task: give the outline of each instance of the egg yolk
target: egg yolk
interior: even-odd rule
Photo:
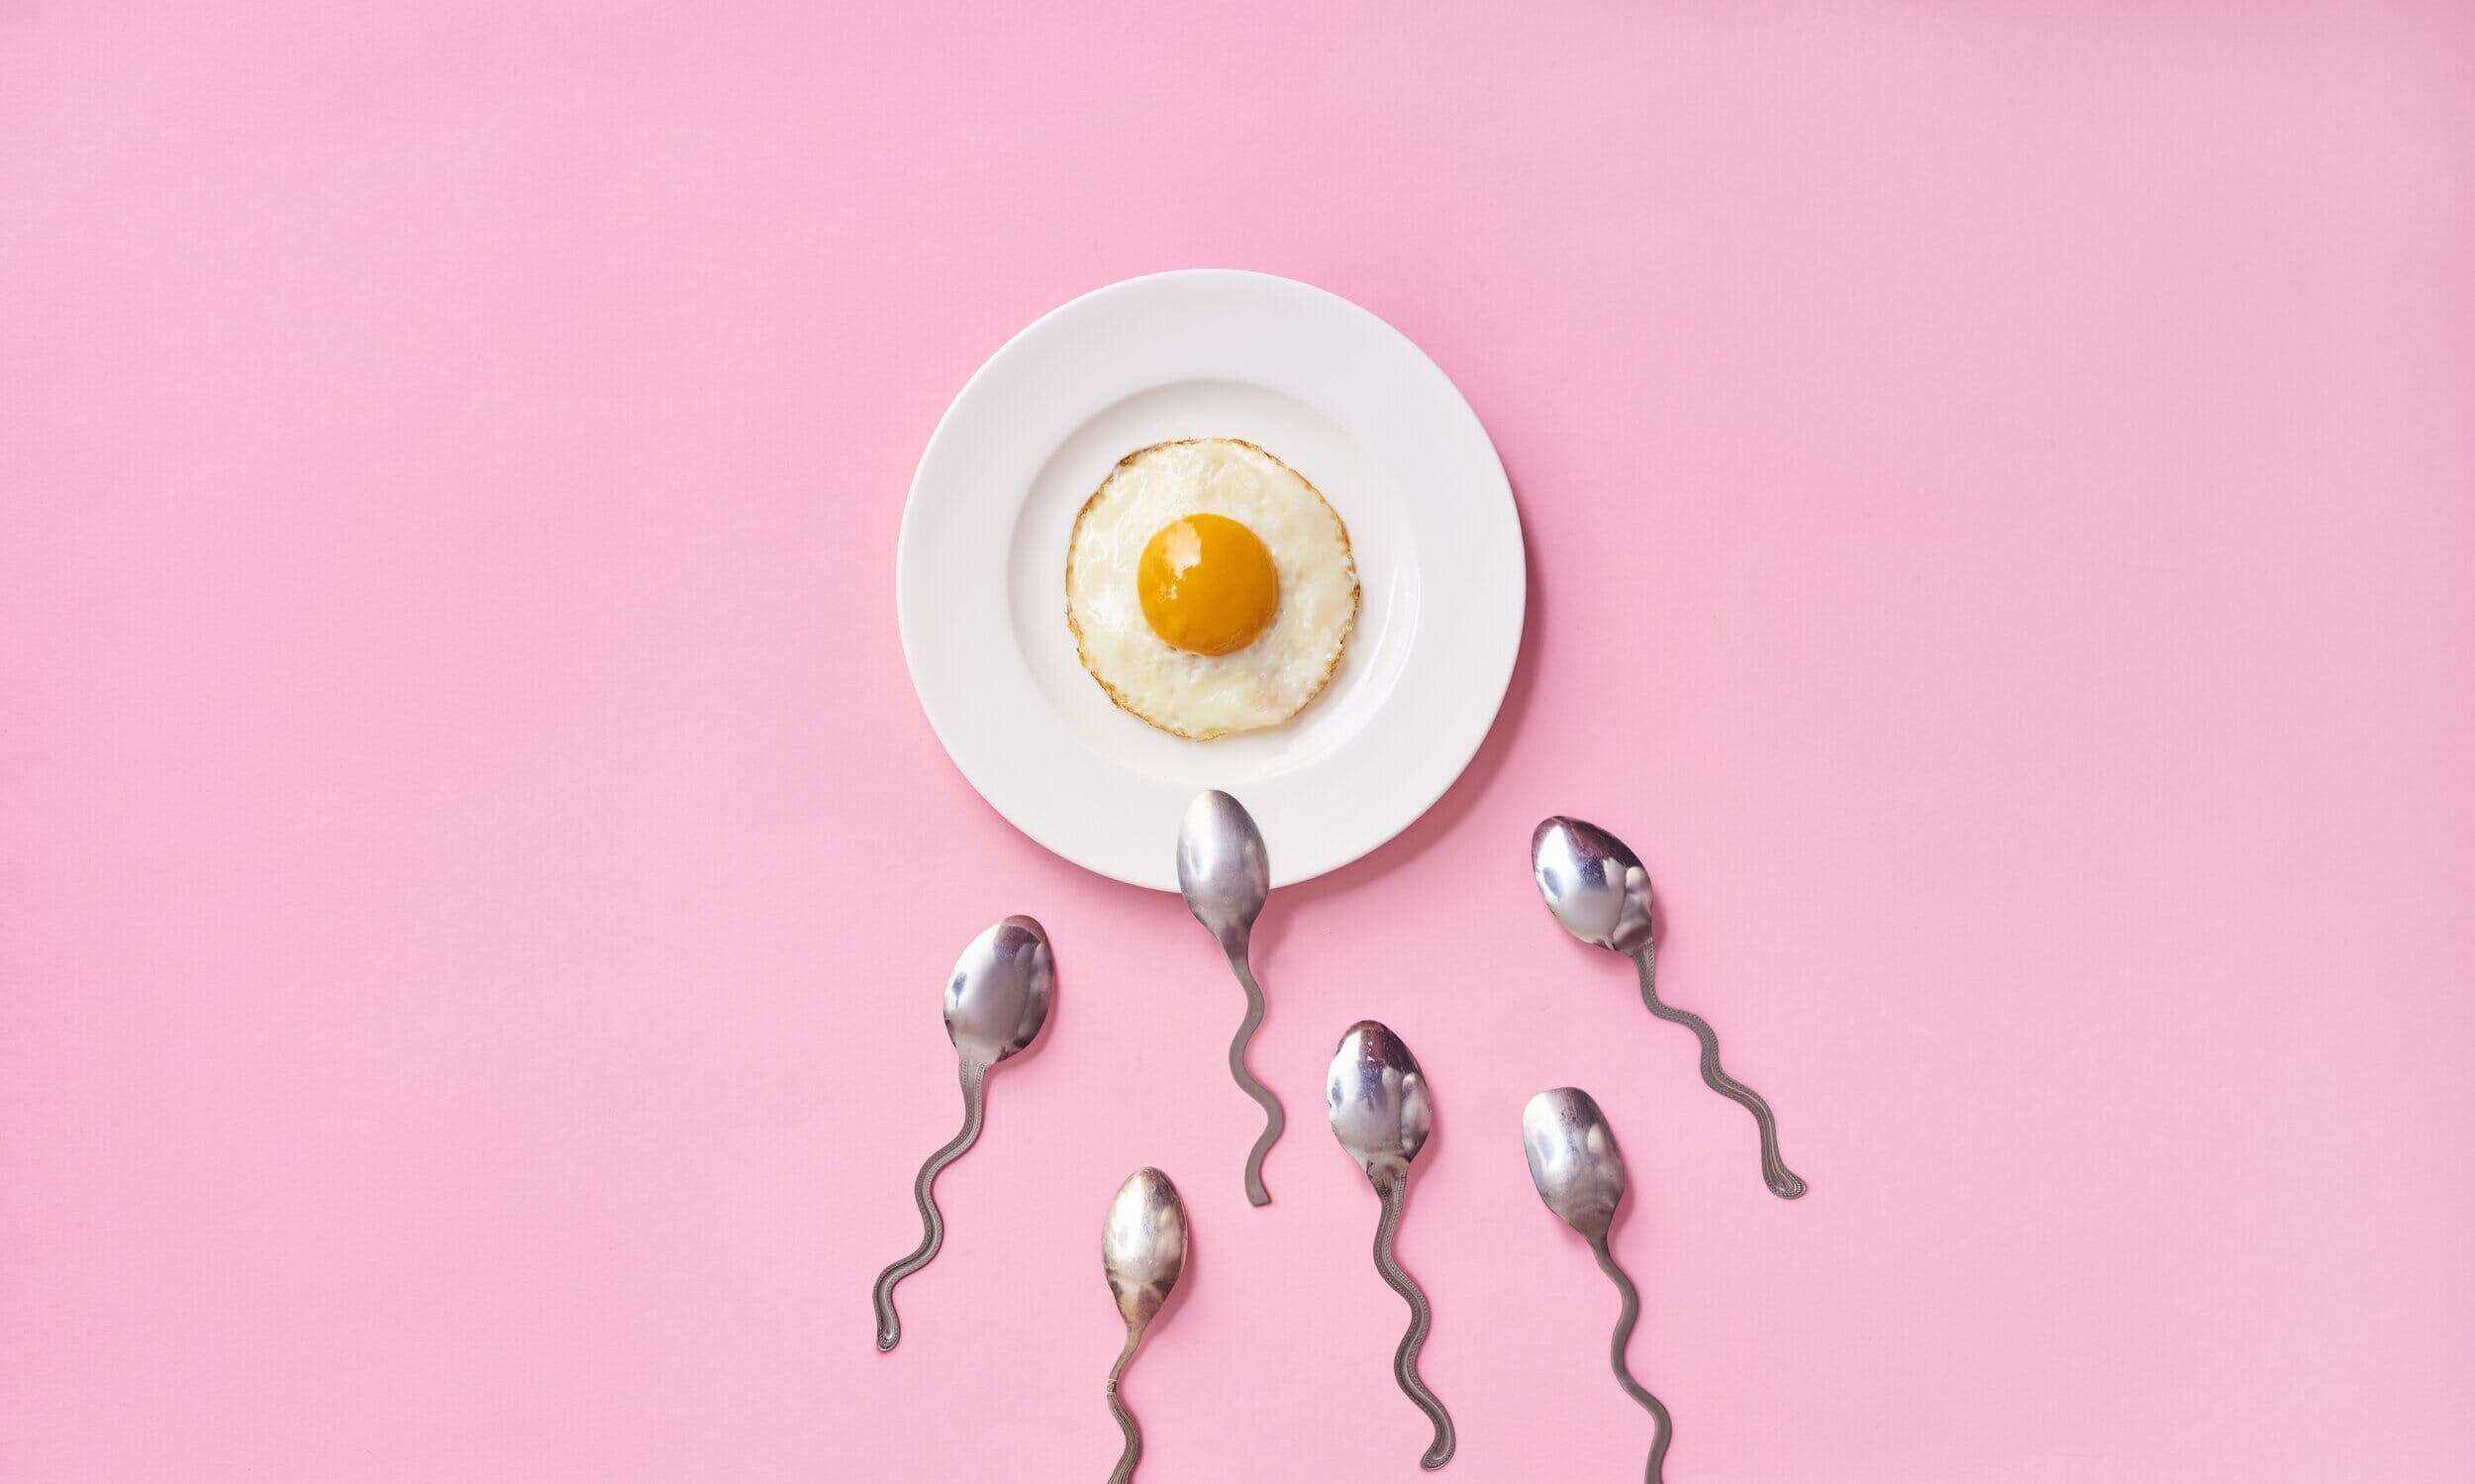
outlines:
[[[1276,568],[1262,541],[1241,522],[1206,512],[1174,521],[1153,534],[1140,555],[1137,575],[1141,606],[1148,625],[1161,640],[1183,650],[1206,655],[1224,655],[1245,647],[1270,627],[1278,606],[1279,587]]]

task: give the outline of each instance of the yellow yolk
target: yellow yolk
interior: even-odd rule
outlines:
[[[1218,656],[1243,649],[1271,626],[1278,606],[1279,578],[1269,551],[1253,532],[1235,519],[1206,513],[1170,522],[1151,537],[1140,555],[1137,576],[1141,606],[1150,629],[1165,643],[1194,653]]]

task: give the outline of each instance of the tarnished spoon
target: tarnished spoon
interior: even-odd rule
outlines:
[[[1654,1433],[1645,1472],[1646,1484],[1659,1484],[1673,1430],[1667,1409],[1633,1377],[1625,1355],[1638,1316],[1638,1292],[1612,1255],[1607,1236],[1626,1189],[1626,1169],[1615,1138],[1597,1104],[1586,1092],[1561,1087],[1534,1095],[1523,1115],[1524,1142],[1531,1174],[1544,1205],[1586,1238],[1602,1268],[1619,1289],[1622,1305],[1611,1346],[1612,1367],[1624,1390],[1652,1415]]]
[[[1786,1167],[1779,1153],[1775,1120],[1765,1100],[1722,1069],[1716,1034],[1700,1016],[1663,1004],[1655,993],[1655,949],[1652,886],[1636,855],[1622,842],[1591,824],[1563,817],[1550,817],[1536,828],[1532,842],[1534,873],[1542,898],[1555,919],[1577,940],[1630,956],[1635,963],[1644,1004],[1654,1016],[1688,1027],[1700,1040],[1702,1076],[1708,1086],[1748,1109],[1757,1124],[1765,1183],[1774,1195],[1792,1200],[1806,1194],[1807,1183]]]
[[[1244,992],[1247,1009],[1229,1050],[1229,1065],[1237,1084],[1264,1110],[1265,1124],[1246,1160],[1244,1179],[1248,1201],[1259,1208],[1271,1200],[1261,1178],[1262,1161],[1285,1128],[1284,1112],[1273,1094],[1248,1071],[1245,1051],[1265,1013],[1264,997],[1248,962],[1249,933],[1269,894],[1269,872],[1264,842],[1252,819],[1234,797],[1216,790],[1199,794],[1184,815],[1178,841],[1177,866],[1181,893],[1193,916],[1214,935]]]
[[[1398,1385],[1432,1422],[1436,1436],[1421,1461],[1426,1469],[1437,1469],[1450,1459],[1456,1444],[1451,1419],[1418,1375],[1417,1361],[1433,1318],[1424,1292],[1398,1264],[1393,1245],[1403,1212],[1410,1166],[1433,1127],[1433,1107],[1421,1069],[1411,1052],[1389,1029],[1376,1022],[1362,1020],[1343,1034],[1331,1064],[1327,1090],[1330,1118],[1336,1138],[1363,1169],[1381,1200],[1382,1214],[1374,1241],[1374,1262],[1387,1284],[1409,1304],[1412,1321],[1395,1353],[1394,1370]]]
[[[1143,1166],[1128,1177],[1111,1203],[1104,1226],[1102,1244],[1103,1268],[1127,1327],[1126,1341],[1110,1372],[1106,1388],[1110,1408],[1123,1433],[1126,1443],[1108,1484],[1129,1484],[1143,1450],[1139,1428],[1120,1397],[1120,1382],[1149,1323],[1163,1306],[1182,1273],[1188,1241],[1186,1215],[1174,1183],[1158,1169]]]
[[[965,1122],[955,1138],[928,1157],[915,1178],[914,1195],[925,1228],[921,1245],[878,1275],[873,1293],[879,1350],[892,1350],[900,1340],[901,1325],[893,1303],[894,1286],[929,1263],[941,1245],[945,1228],[932,1190],[938,1174],[976,1140],[985,1116],[984,1081],[990,1068],[1030,1046],[1044,1023],[1054,994],[1051,948],[1040,924],[1028,916],[1009,916],[977,936],[961,953],[943,995],[943,1016],[958,1056]]]

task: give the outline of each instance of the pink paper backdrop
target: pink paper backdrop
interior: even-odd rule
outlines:
[[[1648,1294],[1634,1360],[1676,1414],[1676,1481],[2463,1480],[2475,1476],[2475,24],[2453,5],[1686,7],[1663,16],[1385,9],[734,5],[98,6],[80,1],[0,13],[0,1476],[12,1480],[1094,1480],[1118,1447],[1099,1388],[1120,1333],[1096,1264],[1103,1203],[1138,1161],[1178,1177],[1198,1231],[1189,1291],[1129,1377],[1156,1480],[1412,1479],[1425,1429],[1387,1376],[1404,1314],[1366,1260],[1375,1203],[1319,1117],[1321,1066],[1347,1021],[1384,1018],[1423,1055],[1441,1104],[1402,1245],[1439,1310],[1425,1370],[1461,1425],[1461,1481],[1636,1478],[1648,1430],[1605,1372],[1612,1294],[1525,1178],[1517,1110],[1544,1085],[1593,1088],[1620,1130],[1636,1184],[1616,1243]],[[1293,1117],[1257,1213],[1237,1178],[1256,1117],[1221,1066],[1239,1002],[1177,903],[1079,874],[1010,832],[945,763],[908,689],[891,604],[894,532],[914,457],[952,391],[1020,324],[1099,283],[1194,263],[1263,267],[1357,298],[1436,355],[1498,439],[1533,544],[1530,642],[1506,711],[1469,776],[1404,841],[1275,905],[1260,959],[1274,1004],[1256,1058]],[[906,1343],[873,1350],[868,1282],[917,1236],[907,1181],[957,1117],[937,993],[959,944],[1006,911],[1040,915],[1060,943],[1061,1004],[1045,1047],[996,1078],[986,1138],[943,1182],[949,1245],[903,1293]],[[1529,826],[1555,810],[1596,817],[1643,848],[1670,909],[1665,980],[1775,1102],[1808,1201],[1764,1194],[1745,1118],[1697,1084],[1690,1038],[1643,1016],[1623,966],[1564,940],[1524,875]]]

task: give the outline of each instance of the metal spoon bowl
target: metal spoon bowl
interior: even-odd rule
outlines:
[[[975,1062],[986,1068],[1020,1053],[1036,1039],[1050,1010],[1054,988],[1053,955],[1041,926],[1029,916],[1007,916],[973,940],[960,956],[944,993],[943,1012],[948,1034],[965,1063]]]
[[[1433,1106],[1421,1068],[1412,1053],[1386,1026],[1366,1020],[1351,1027],[1338,1044],[1327,1078],[1330,1118],[1336,1138],[1358,1163],[1380,1193],[1406,1180],[1410,1164],[1424,1144],[1433,1127]]]
[[[1455,1436],[1450,1417],[1418,1375],[1417,1361],[1432,1323],[1432,1309],[1423,1291],[1398,1263],[1393,1247],[1404,1207],[1410,1165],[1433,1130],[1433,1109],[1423,1071],[1404,1043],[1385,1025],[1363,1020],[1344,1033],[1330,1066],[1327,1089],[1330,1120],[1336,1138],[1364,1171],[1382,1202],[1382,1215],[1374,1240],[1374,1261],[1385,1282],[1409,1304],[1412,1322],[1395,1352],[1394,1369],[1397,1384],[1432,1422],[1436,1436],[1420,1462],[1427,1470],[1440,1468],[1454,1452]]]
[[[1594,1099],[1576,1088],[1558,1088],[1536,1094],[1524,1109],[1523,1126],[1525,1150],[1534,1185],[1547,1208],[1594,1243],[1605,1240],[1627,1189],[1626,1167],[1609,1126]]]
[[[1269,894],[1268,856],[1261,835],[1250,815],[1232,795],[1209,789],[1193,799],[1182,820],[1176,851],[1181,894],[1192,913],[1228,949],[1242,952],[1252,925],[1260,913]]]
[[[1562,817],[1550,817],[1534,829],[1532,844],[1534,872],[1540,893],[1551,914],[1577,940],[1629,955],[1650,947],[1653,937],[1651,882],[1636,856],[1624,843],[1591,824]]]
[[[1124,1447],[1109,1484],[1129,1484],[1142,1451],[1140,1429],[1119,1396],[1122,1378],[1148,1325],[1157,1316],[1182,1274],[1188,1242],[1187,1217],[1175,1185],[1158,1169],[1144,1166],[1129,1176],[1111,1203],[1103,1226],[1102,1266],[1128,1329],[1125,1343],[1109,1374],[1105,1395],[1125,1437]]]
[[[928,1264],[941,1247],[945,1225],[934,1197],[934,1182],[942,1169],[975,1143],[985,1118],[984,1078],[992,1067],[1026,1049],[1038,1037],[1047,1017],[1054,992],[1053,957],[1044,932],[1035,919],[1020,915],[1007,917],[975,937],[960,955],[943,994],[943,1017],[957,1055],[965,1122],[955,1138],[930,1155],[915,1178],[914,1193],[925,1231],[918,1248],[887,1267],[877,1278],[872,1295],[880,1351],[892,1350],[899,1342],[902,1328],[892,1299],[896,1285]]]
[[[1564,817],[1549,817],[1534,830],[1532,844],[1534,875],[1544,904],[1562,927],[1581,941],[1621,953],[1634,960],[1645,1006],[1654,1016],[1690,1028],[1701,1044],[1701,1074],[1707,1085],[1747,1109],[1757,1124],[1765,1185],[1781,1199],[1795,1199],[1807,1193],[1807,1183],[1788,1169],[1779,1153],[1775,1119],[1764,1099],[1723,1070],[1716,1034],[1700,1016],[1662,1003],[1655,989],[1656,944],[1652,886],[1636,855],[1621,841],[1592,824]]]
[[[1230,1046],[1229,1063],[1234,1080],[1265,1112],[1265,1125],[1245,1160],[1244,1179],[1248,1201],[1259,1208],[1271,1200],[1260,1175],[1264,1158],[1285,1129],[1285,1115],[1275,1096],[1246,1068],[1245,1052],[1265,1014],[1264,996],[1249,963],[1250,933],[1269,893],[1268,857],[1261,836],[1248,812],[1230,794],[1215,790],[1200,793],[1185,813],[1178,840],[1177,868],[1181,893],[1193,916],[1212,934],[1223,950],[1246,997],[1246,1013]]]
[[[1626,1170],[1615,1138],[1597,1104],[1586,1092],[1570,1087],[1540,1092],[1528,1103],[1523,1116],[1524,1144],[1531,1172],[1543,1204],[1585,1237],[1600,1265],[1619,1289],[1622,1308],[1611,1345],[1611,1363],[1621,1385],[1653,1419],[1654,1435],[1645,1474],[1648,1484],[1659,1484],[1673,1430],[1668,1410],[1631,1375],[1626,1354],[1638,1315],[1638,1293],[1612,1254],[1607,1234],[1626,1191]]]

